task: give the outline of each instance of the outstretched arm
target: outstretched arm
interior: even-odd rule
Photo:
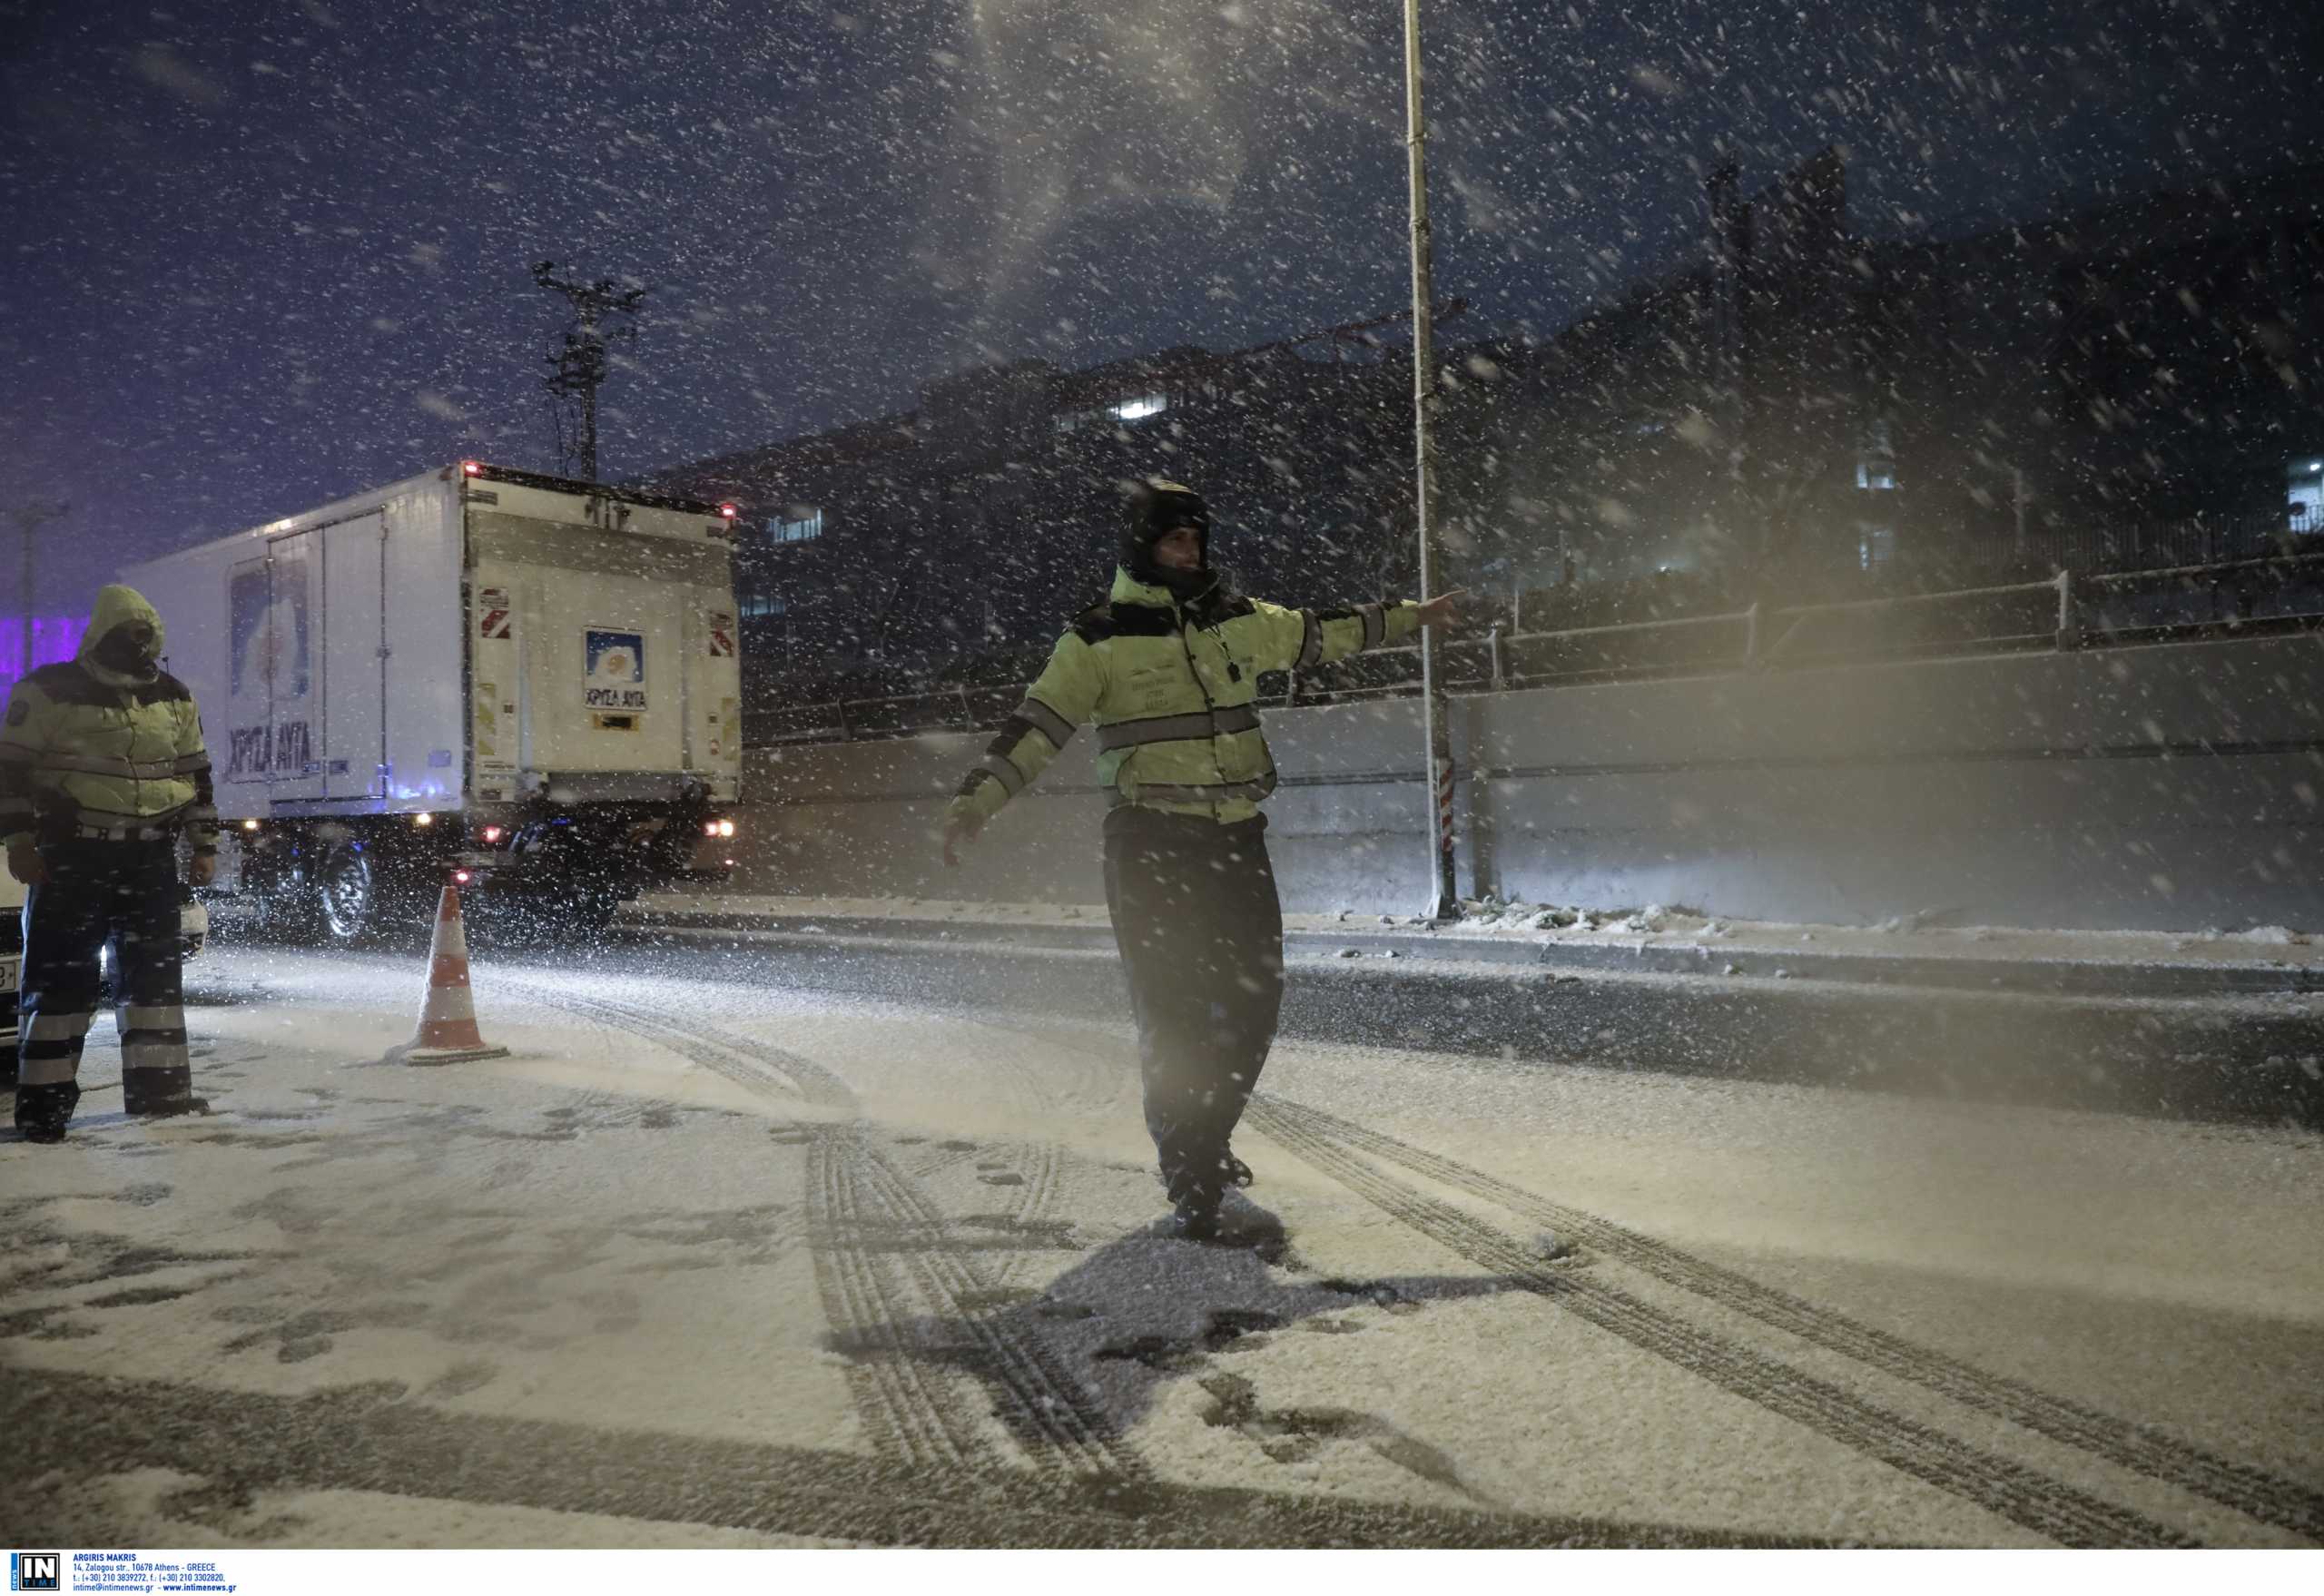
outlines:
[[[1259,662],[1262,670],[1305,668],[1343,659],[1363,650],[1397,645],[1424,626],[1443,625],[1452,620],[1460,601],[1466,596],[1465,590],[1442,596],[1424,604],[1406,600],[1373,603],[1321,610],[1294,610],[1258,601],[1254,607],[1265,621],[1270,656]]]
[[[943,847],[947,866],[957,866],[959,843],[973,839],[992,816],[1036,779],[1095,709],[1104,688],[1103,664],[1096,650],[1078,635],[1070,633],[1060,638],[1045,670],[964,778],[945,815]]]

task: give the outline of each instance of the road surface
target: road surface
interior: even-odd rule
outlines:
[[[1138,1117],[1131,1033],[1109,1018],[976,1010],[950,990],[840,991],[784,951],[632,947],[478,958],[481,1025],[510,1059],[428,1069],[401,1063],[425,974],[418,958],[220,947],[190,969],[198,1077],[211,1116],[149,1126],[123,1118],[109,1024],[92,1035],[82,1119],[61,1148],[0,1142],[0,1426],[38,1443],[0,1502],[0,1536],[74,1545],[1537,1545],[1541,1544],[2312,1545],[2324,1541],[2324,1138],[2298,1130],[2208,1126],[1339,1044],[1283,1042],[1236,1145],[1258,1176],[1220,1246],[1170,1241]]]

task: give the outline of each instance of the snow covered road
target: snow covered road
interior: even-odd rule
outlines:
[[[205,1119],[147,1126],[122,1118],[109,1027],[94,1035],[79,1132],[59,1149],[0,1141],[0,1422],[40,1448],[0,1512],[8,1536],[85,1544],[1510,1544],[1837,1541],[1976,1545],[2309,1545],[2324,1535],[2324,1265],[2309,1220],[2324,1197],[2324,1138],[2296,1130],[2203,1126],[1309,1042],[1281,1045],[1237,1146],[1259,1177],[1221,1246],[1164,1240],[1126,1025],[812,986],[786,954],[631,951],[478,961],[479,1013],[507,1060],[422,1070],[395,1060],[419,1001],[419,961],[222,949],[189,970]]]

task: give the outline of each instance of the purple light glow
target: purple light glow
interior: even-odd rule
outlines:
[[[11,688],[23,672],[25,628],[29,623],[32,635],[32,662],[33,667],[74,658],[87,625],[86,616],[32,616],[28,619],[0,616],[0,695]]]

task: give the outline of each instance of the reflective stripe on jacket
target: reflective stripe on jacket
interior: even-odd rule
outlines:
[[[1165,589],[1137,581],[1118,570],[1108,603],[1086,613],[1057,644],[1049,665],[963,782],[953,807],[990,818],[1034,780],[1086,720],[1098,726],[1099,780],[1113,792],[1114,802],[1211,817],[1226,823],[1248,818],[1275,785],[1275,772],[1255,704],[1260,674],[1322,664],[1404,639],[1417,629],[1417,606],[1405,602],[1315,611],[1207,595],[1182,606]]]
[[[151,684],[120,688],[99,682],[75,663],[45,665],[15,685],[0,733],[0,840],[13,845],[64,827],[184,824],[197,852],[215,851],[218,827],[210,766],[192,696],[183,685],[165,674]]]
[[[183,827],[197,853],[216,851],[218,826],[209,761],[192,695],[180,681],[157,670],[148,681],[108,667],[101,655],[104,638],[124,626],[150,627],[153,654],[159,655],[165,635],[161,617],[144,596],[123,586],[101,588],[77,659],[37,669],[16,684],[0,723],[0,842],[8,845],[54,836],[70,836],[84,826],[107,832]]]

